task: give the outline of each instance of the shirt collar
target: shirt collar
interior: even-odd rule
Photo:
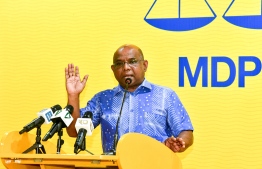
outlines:
[[[151,88],[152,90],[151,83],[145,79],[144,80],[140,86],[133,92],[131,93],[139,93],[139,91],[143,89],[144,90],[149,90],[150,92]],[[114,95],[118,94],[119,92],[123,92],[124,90],[124,88],[119,85],[113,89],[114,93]]]

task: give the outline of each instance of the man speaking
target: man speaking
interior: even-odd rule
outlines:
[[[76,119],[83,116],[85,112],[90,111],[93,113],[93,123],[95,127],[101,124],[102,140],[103,152],[109,152],[115,149],[115,143],[118,141],[114,139],[117,132],[117,139],[119,139],[123,134],[131,132],[141,133],[149,136],[163,143],[173,151],[176,152],[184,152],[189,146],[193,144],[193,127],[189,116],[187,112],[176,93],[172,89],[154,84],[145,79],[145,71],[146,73],[149,61],[145,60],[141,49],[137,46],[128,44],[119,47],[114,54],[111,68],[119,85],[112,89],[105,90],[98,93],[89,101],[87,103],[86,107],[80,109],[79,104],[79,97],[85,86],[89,75],[85,75],[83,79],[81,80],[78,67],[70,63],[65,69],[66,87],[68,98],[68,104],[72,105],[74,108],[72,115],[75,119],[67,129],[68,135],[75,138],[77,134],[75,127],[75,123]]]

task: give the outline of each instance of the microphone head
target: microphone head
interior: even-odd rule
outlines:
[[[132,79],[130,78],[126,78],[125,83],[129,85],[130,84],[132,83]]]
[[[92,119],[93,117],[93,113],[90,111],[86,111],[88,112],[85,112],[82,118],[88,118]]]
[[[42,116],[45,120],[45,124],[49,124],[51,122],[51,118],[56,111],[61,110],[62,110],[62,107],[61,106],[57,104],[58,105],[55,105],[52,107],[48,109],[45,109],[39,112],[38,111],[38,116]]]
[[[57,110],[61,110],[63,108],[61,106],[57,104],[57,105],[52,106],[51,109],[53,113],[57,111]]]
[[[68,105],[63,109],[67,110],[70,114],[72,114],[74,109],[72,105]]]
[[[40,117],[44,118],[44,122],[45,124],[49,124],[51,121],[51,116],[52,118],[54,111],[53,113],[52,109],[48,108],[50,109],[45,109],[40,111],[40,112],[37,113],[38,117]]]
[[[73,108],[74,110],[73,106],[69,105],[67,105],[64,109],[56,111],[51,118],[51,120],[53,123],[57,123],[61,122],[63,123],[63,127],[68,127],[71,123],[73,121],[73,117],[71,115],[73,112]]]
[[[78,134],[81,128],[86,130],[86,135],[90,136],[91,134],[92,136],[92,130],[93,132],[94,128],[91,118],[79,118],[76,120],[75,127]]]
[[[61,106],[57,104],[58,105],[55,105],[50,108],[41,110],[41,111],[37,113],[38,117],[42,116],[40,117],[44,118],[45,121],[44,122],[45,124],[49,124],[51,122],[51,118],[55,112],[62,109],[62,108]]]

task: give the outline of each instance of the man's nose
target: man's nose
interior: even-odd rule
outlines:
[[[125,70],[129,70],[130,68],[130,66],[128,62],[124,62],[123,65],[124,63],[123,68]]]

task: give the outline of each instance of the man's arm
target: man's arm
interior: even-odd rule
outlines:
[[[172,151],[177,152],[182,152],[184,151],[193,144],[194,137],[193,136],[193,131],[189,130],[187,131],[182,131],[178,136],[178,137],[174,138],[176,137],[171,137],[167,138],[164,142],[164,144],[172,150]]]
[[[66,89],[68,98],[68,104],[73,106],[74,108],[74,112],[73,110],[72,116],[74,119],[72,123],[66,128],[67,130],[68,135],[72,137],[76,137],[77,135],[77,133],[75,127],[76,120],[80,117],[79,98],[80,94],[83,90],[86,84],[87,78],[88,80],[88,75],[85,75],[82,81],[81,82],[79,71],[79,69],[76,65],[75,69],[73,64],[68,64],[68,67],[66,68],[65,69]]]
[[[79,100],[79,96],[68,96],[68,104],[73,106],[74,108],[74,110],[72,114],[73,120],[71,124],[66,128],[67,132],[70,137],[76,137],[77,135],[76,128],[75,130],[75,125],[77,118],[80,118]]]

